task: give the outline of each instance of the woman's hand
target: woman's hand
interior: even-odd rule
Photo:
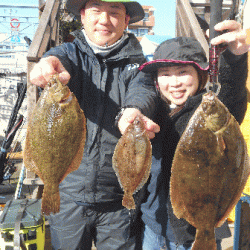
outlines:
[[[118,126],[122,134],[124,133],[129,124],[133,123],[133,122],[138,114],[142,119],[144,121],[146,130],[148,135],[150,139],[153,139],[155,137],[155,133],[157,133],[161,130],[160,129],[159,125],[158,125],[148,118],[141,113],[138,109],[134,108],[126,108],[123,113],[118,123]]]
[[[247,40],[246,30],[241,29],[241,24],[236,22],[235,20],[226,20],[224,21],[219,23],[214,26],[215,31],[222,31],[227,30],[227,32],[212,39],[211,42],[212,45],[218,45],[222,43],[227,43],[229,49],[233,54],[238,55],[244,54],[250,50],[250,45],[248,44],[247,43],[246,38]]]

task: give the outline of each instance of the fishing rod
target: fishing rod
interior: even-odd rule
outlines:
[[[4,134],[8,135],[13,127],[15,122],[16,122],[18,112],[21,106],[26,94],[27,88],[27,84],[25,83],[21,83],[18,87],[18,96],[17,100],[10,117],[6,133]]]
[[[227,45],[223,44],[217,45],[212,45],[211,42],[212,39],[222,34],[222,33],[215,30],[214,27],[216,24],[222,21],[222,4],[223,0],[211,0],[210,3],[210,14],[209,35],[209,82],[207,85],[207,91],[212,91],[217,95],[219,94],[221,87],[220,83],[218,82],[219,68],[219,64],[220,54],[226,49]],[[237,12],[238,9],[237,4],[238,0],[233,0],[233,6],[231,12],[229,16],[229,19],[234,19],[238,11]]]
[[[7,163],[8,159],[7,157],[7,153],[12,143],[16,133],[21,125],[22,125],[23,120],[23,116],[21,115],[17,118],[19,110],[24,100],[27,89],[27,83],[23,83],[18,86],[18,97],[16,101],[16,103],[12,111],[7,128],[5,132],[5,137],[2,143],[0,150],[0,184],[3,182],[6,170]]]
[[[216,37],[222,34],[224,32],[219,32],[214,29],[214,26],[218,23],[222,21],[222,6],[223,0],[211,0],[210,3],[210,13],[209,36],[209,82],[207,85],[207,91],[211,90],[217,95],[219,94],[221,87],[220,83],[218,82],[219,68],[219,61],[221,53],[226,49],[227,45],[225,44],[215,45],[211,45],[211,40]],[[242,5],[244,0],[233,0],[232,2],[232,6],[231,11],[227,19],[228,20],[237,20],[239,19],[239,15],[241,15],[242,9]]]
[[[0,154],[0,183],[1,185],[2,181],[6,179],[5,176],[7,172],[7,163],[8,161],[7,152],[14,138],[17,131],[21,125],[23,121],[23,117],[24,116],[20,115],[17,122],[16,123],[10,132],[5,138],[2,144]],[[6,175],[12,174],[10,169],[9,168],[9,173]]]

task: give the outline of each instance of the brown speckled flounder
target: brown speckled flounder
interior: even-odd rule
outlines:
[[[137,116],[133,123],[128,126],[126,130],[122,136],[119,140],[116,146],[113,157],[113,167],[115,171],[121,186],[124,191],[123,201],[122,202],[123,206],[129,209],[136,209],[135,203],[133,198],[133,194],[142,188],[147,181],[150,173],[152,157],[152,149],[150,141],[146,133],[145,127],[143,122],[139,116]]]
[[[27,131],[24,153],[24,161],[25,167],[39,176],[44,183],[44,187],[42,201],[42,212],[47,215],[59,212],[60,206],[59,183],[71,172],[75,170],[79,167],[83,154],[86,135],[86,122],[84,114],[80,107],[76,98],[66,85],[61,84],[57,76],[53,76],[48,84],[43,91],[35,107],[29,120]]]
[[[170,191],[172,207],[175,214],[178,218],[183,218],[196,228],[196,238],[192,250],[212,250],[216,249],[214,228],[222,225],[239,199],[249,176],[249,160],[246,145],[238,123],[221,101],[217,98],[213,92],[209,92],[203,96],[202,102],[190,120],[178,144],[173,161],[171,177]]]

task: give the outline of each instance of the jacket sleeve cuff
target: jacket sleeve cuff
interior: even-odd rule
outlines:
[[[232,53],[229,49],[227,49],[222,53],[224,57],[227,62],[227,63],[232,64],[236,64],[240,61],[241,61],[241,63],[243,58],[247,58],[247,54],[249,53],[245,53],[240,55],[236,55]]]

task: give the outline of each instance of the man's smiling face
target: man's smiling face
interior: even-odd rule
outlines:
[[[89,39],[96,44],[100,46],[112,45],[118,40],[120,39],[123,34],[124,30],[127,28],[130,18],[126,13],[126,8],[122,3],[116,2],[103,2],[99,0],[89,0],[83,9],[81,9],[81,19],[84,26],[85,31]]]

